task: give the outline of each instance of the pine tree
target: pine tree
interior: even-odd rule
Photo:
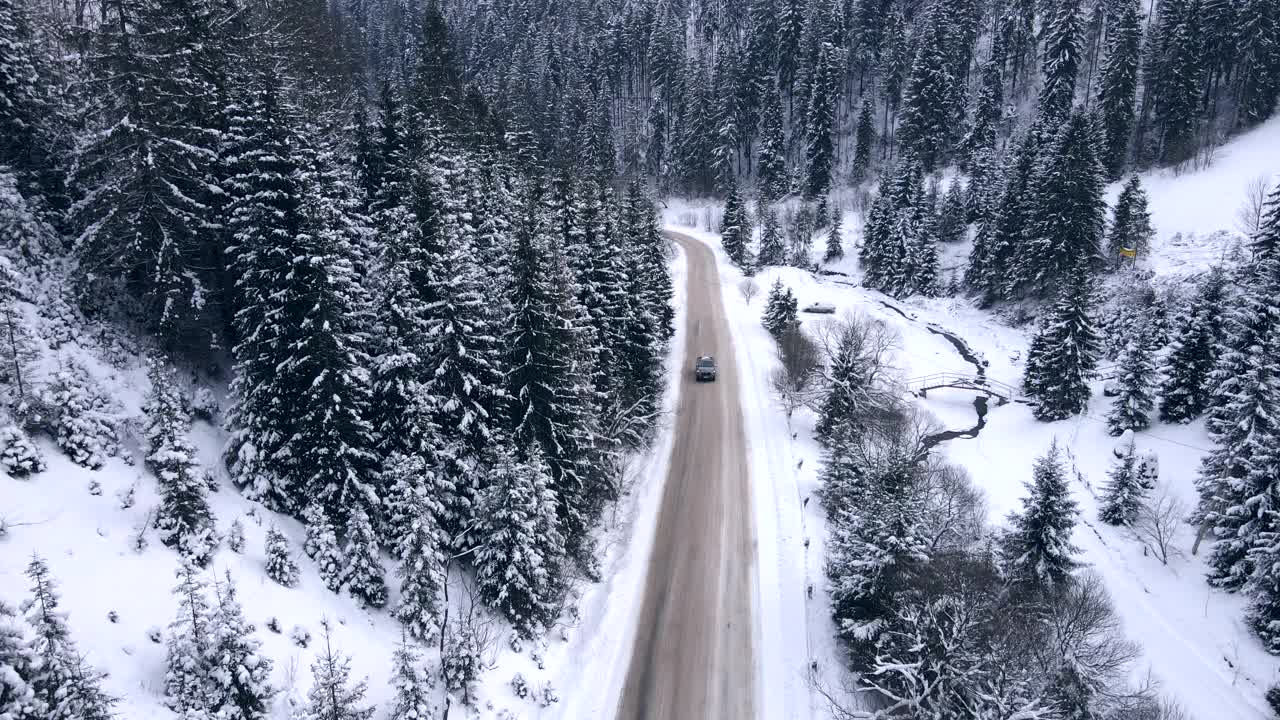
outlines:
[[[64,188],[60,178],[63,169],[58,154],[62,149],[55,139],[62,118],[54,98],[59,80],[54,78],[37,42],[35,26],[25,0],[4,0],[0,5],[0,167],[5,167],[16,175],[16,190],[30,201],[42,199],[56,211],[65,208]]]
[[[758,154],[756,168],[758,186],[762,200],[774,200],[787,193],[786,156],[786,140],[784,135],[782,111],[782,102],[777,85],[769,81],[768,88],[763,98],[759,126]]]
[[[1146,256],[1149,252],[1151,239],[1154,234],[1147,206],[1147,199],[1138,177],[1135,173],[1125,185],[1117,200],[1107,238],[1107,256],[1113,262],[1120,262],[1122,249],[1132,250],[1139,256]]]
[[[824,264],[834,262],[844,257],[844,251],[841,236],[841,216],[838,209],[834,216],[830,227],[827,234],[826,247],[823,259]]]
[[[446,560],[441,548],[448,546],[439,524],[442,509],[439,501],[422,485],[409,490],[409,497],[406,507],[407,514],[401,532],[401,544],[397,554],[402,560],[399,569],[401,602],[394,613],[409,636],[420,642],[432,642],[437,636],[440,611],[440,591],[445,581]]]
[[[1150,415],[1154,407],[1154,386],[1157,374],[1150,330],[1143,319],[1139,318],[1131,327],[1129,339],[1119,363],[1118,374],[1119,393],[1115,398],[1107,418],[1110,434],[1118,436],[1129,430],[1143,430],[1151,425]]]
[[[786,250],[785,241],[776,208],[771,205],[763,205],[761,212],[761,236],[756,260],[759,267],[780,266],[784,264],[786,259]]]
[[[1029,290],[1043,296],[1050,294],[1062,283],[1069,281],[1075,273],[1090,270],[1099,258],[1104,220],[1104,211],[1102,169],[1094,153],[1094,135],[1088,115],[1076,113],[1067,121],[1037,165],[1030,191],[1024,244],[1016,256],[1014,286]]]
[[[1090,394],[1088,380],[1096,366],[1100,340],[1090,318],[1090,283],[1083,271],[1077,271],[1074,279],[1063,287],[1061,295],[1047,314],[1031,344],[1028,354],[1023,382],[1024,392],[1037,403],[1033,414],[1042,421],[1061,420],[1084,411],[1087,406]]]
[[[342,554],[345,561],[344,584],[350,593],[366,607],[381,608],[387,604],[387,589],[384,577],[384,570],[378,557],[378,543],[367,509],[358,507],[350,513]]]
[[[286,587],[296,587],[299,577],[299,568],[293,558],[287,538],[273,525],[268,530],[266,538],[266,571],[269,578]]]
[[[1135,101],[1141,44],[1141,14],[1139,0],[1122,0],[1114,5],[1107,33],[1107,47],[1099,91],[1099,113],[1103,135],[1101,157],[1108,180],[1116,180],[1121,176],[1127,163],[1129,146],[1135,123]]]
[[[368,690],[366,679],[351,685],[350,678],[350,657],[342,655],[333,647],[330,623],[326,620],[322,622],[324,633],[324,645],[311,665],[313,684],[307,695],[307,702],[301,712],[299,720],[369,720],[376,710],[372,707],[362,707]]]
[[[0,717],[16,720],[31,717],[40,717],[41,707],[38,703],[31,682],[37,663],[37,659],[26,642],[25,631],[19,624],[16,610],[0,599]]]
[[[526,452],[528,460],[518,461],[510,450],[499,449],[493,460],[479,518],[480,526],[476,536],[484,540],[475,555],[478,588],[481,598],[510,621],[517,630],[530,636],[553,620],[563,591],[560,564],[564,551],[555,511],[555,499],[541,451],[536,442]]]
[[[31,597],[23,602],[21,608],[33,633],[27,644],[27,651],[37,662],[28,681],[42,720],[111,720],[116,700],[99,687],[106,675],[87,665],[71,636],[64,612],[59,611],[60,600],[56,584],[45,561],[34,555],[25,572],[31,582]]]
[[[420,658],[407,637],[402,636],[401,642],[392,656],[392,686],[395,692],[395,698],[391,716],[397,720],[434,720],[437,716],[435,707],[431,700],[434,694],[431,681],[420,665]]]
[[[1164,422],[1189,422],[1207,409],[1210,391],[1210,378],[1218,359],[1223,332],[1223,305],[1226,277],[1221,268],[1215,266],[1202,281],[1196,301],[1184,314],[1172,337],[1171,348],[1165,359],[1161,374],[1159,418]]]
[[[855,184],[867,179],[870,170],[875,136],[872,101],[866,98],[862,103],[854,135],[855,145],[851,169],[851,179]]]
[[[939,162],[942,154],[950,149],[957,112],[959,92],[956,79],[951,72],[951,61],[947,53],[947,17],[940,3],[929,5],[920,36],[916,42],[916,54],[905,86],[898,140],[902,147],[915,155],[926,172],[931,172]]]
[[[276,690],[271,683],[272,659],[263,653],[261,643],[254,635],[255,627],[246,621],[229,571],[222,582],[215,582],[216,604],[209,622],[209,707],[211,717],[221,720],[263,720],[268,716]]]
[[[740,267],[745,265],[749,250],[748,243],[751,236],[751,229],[747,220],[745,206],[738,192],[736,182],[731,179],[729,182],[721,228],[722,247],[732,263]]]
[[[816,437],[828,448],[832,448],[839,438],[838,433],[841,428],[873,406],[871,395],[875,378],[875,348],[866,346],[867,336],[851,326],[842,331],[828,370],[829,386],[819,410],[815,430]]]
[[[1022,500],[1022,511],[1009,516],[1009,530],[1005,540],[1004,554],[1005,570],[1015,583],[1026,588],[1050,591],[1064,588],[1078,564],[1073,556],[1080,550],[1070,541],[1079,509],[1073,499],[1056,440],[1046,453],[1036,461],[1031,481],[1027,483],[1028,493]]]
[[[655,319],[659,342],[664,344],[674,335],[674,311],[671,305],[673,290],[672,282],[667,264],[667,243],[660,234],[653,202],[639,181],[629,184],[620,229],[632,242],[632,250],[636,255],[637,269],[641,272],[645,285],[644,303]]]
[[[156,516],[155,523],[165,544],[177,548],[185,558],[201,567],[208,565],[218,541],[207,497],[208,486],[197,464],[194,447],[187,437],[190,427],[189,414],[176,383],[173,369],[154,359],[149,369],[152,388],[144,410],[147,415],[146,433],[149,446],[147,465],[156,475],[160,486],[161,504]]]
[[[240,518],[236,518],[228,529],[227,536],[228,549],[238,554],[243,554],[246,542],[244,525]]]
[[[206,713],[211,705],[210,663],[211,659],[210,609],[207,596],[207,586],[199,574],[199,570],[194,564],[184,563],[176,572],[179,582],[173,591],[178,600],[178,611],[175,620],[170,623],[166,651],[165,693],[167,706],[184,718],[193,713]]]
[[[1104,486],[1099,508],[1099,519],[1109,524],[1127,526],[1133,523],[1142,505],[1147,490],[1138,471],[1137,455],[1134,443],[1131,441],[1125,445],[1121,455],[1114,460],[1108,474],[1108,479]]]

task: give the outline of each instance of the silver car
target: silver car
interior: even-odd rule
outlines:
[[[696,359],[694,370],[696,381],[715,381],[717,372],[717,366],[714,358],[710,356],[701,356]]]

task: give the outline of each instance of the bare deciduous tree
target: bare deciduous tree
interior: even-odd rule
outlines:
[[[1244,191],[1244,198],[1236,213],[1236,226],[1239,231],[1251,239],[1258,231],[1262,223],[1266,199],[1269,189],[1269,178],[1263,174],[1250,179],[1246,184]]]
[[[1166,566],[1170,559],[1179,557],[1183,554],[1175,545],[1177,533],[1187,515],[1185,505],[1165,489],[1142,505],[1132,527],[1133,534]]]
[[[758,294],[760,289],[758,284],[751,278],[745,278],[739,283],[738,288],[746,303],[749,305],[754,297]]]
[[[821,385],[818,381],[818,372],[821,356],[818,346],[798,327],[784,333],[778,342],[782,364],[771,374],[771,384],[783,405],[789,419],[796,409],[806,406],[814,408],[821,398]]]
[[[919,532],[927,542],[931,552],[968,549],[983,536],[986,523],[986,503],[984,495],[972,482],[967,472],[962,468],[931,458],[923,473],[920,488],[924,499]]]

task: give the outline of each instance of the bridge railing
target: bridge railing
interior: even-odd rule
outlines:
[[[907,389],[913,392],[918,392],[947,387],[976,390],[1010,401],[1021,397],[1018,389],[1006,383],[984,376],[944,372],[940,372],[906,380]]]

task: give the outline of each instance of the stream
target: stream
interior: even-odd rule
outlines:
[[[922,326],[929,332],[945,339],[956,350],[957,354],[974,368],[975,375],[980,381],[986,377],[986,364],[963,338],[934,323],[920,321],[890,301],[881,299],[878,303],[910,322]],[[986,424],[986,417],[989,410],[989,397],[978,393],[973,402],[976,416],[976,424],[970,428],[946,430],[926,436],[923,440],[924,451],[928,451],[949,439],[976,439]],[[853,287],[861,287],[855,283],[832,278],[833,282]]]

